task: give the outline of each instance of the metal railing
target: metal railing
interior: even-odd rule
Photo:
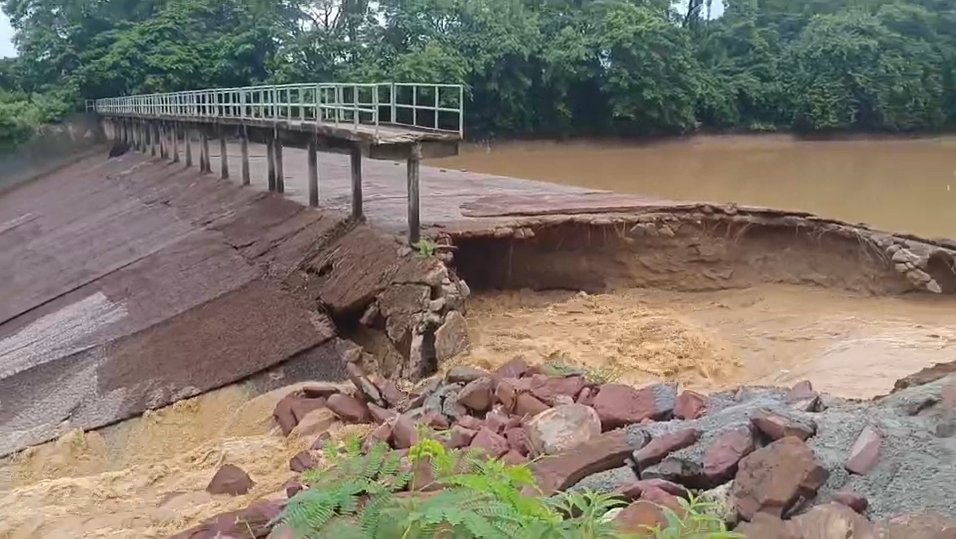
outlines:
[[[463,135],[463,116],[464,90],[462,85],[425,83],[380,83],[362,84],[340,83],[304,83],[293,84],[210,89],[106,98],[95,100],[94,109],[101,114],[138,116],[156,118],[212,120],[217,119],[291,121],[310,122],[340,126],[373,126],[376,131],[379,126],[390,125]]]

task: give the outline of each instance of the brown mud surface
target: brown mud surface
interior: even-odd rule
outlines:
[[[470,301],[467,318],[472,348],[459,362],[491,367],[520,356],[531,362],[558,362],[606,373],[626,383],[638,385],[661,380],[674,380],[693,388],[710,391],[746,384],[787,386],[808,378],[817,389],[839,396],[864,399],[890,393],[896,380],[925,367],[956,357],[956,312],[950,299],[930,297],[879,297],[789,285],[762,285],[749,288],[706,292],[681,292],[633,288],[593,295],[563,291],[505,291],[480,293]]]

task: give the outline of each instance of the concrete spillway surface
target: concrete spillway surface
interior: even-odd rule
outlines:
[[[137,155],[129,155],[117,160],[90,158],[0,196],[0,299],[0,455],[52,438],[65,427],[97,427],[242,378],[324,343],[333,336],[333,325],[319,315],[309,303],[282,288],[275,278],[289,272],[311,245],[310,240],[341,223],[336,215],[305,211],[300,205],[167,166],[149,164]]]

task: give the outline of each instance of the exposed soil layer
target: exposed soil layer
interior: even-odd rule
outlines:
[[[477,289],[502,288],[565,289],[595,292],[637,286],[670,290],[697,291],[745,287],[761,283],[800,284],[875,294],[896,294],[916,290],[950,294],[956,273],[956,249],[946,245],[797,214],[757,209],[687,205],[668,209],[647,207],[644,213],[515,218],[515,224],[486,229],[450,230],[456,248],[456,266],[459,274]],[[533,206],[524,213],[545,211]]]

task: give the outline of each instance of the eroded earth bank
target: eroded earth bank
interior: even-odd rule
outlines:
[[[696,204],[563,210],[554,215],[486,198],[464,208],[464,221],[431,230],[436,252],[416,252],[373,228],[334,220],[325,224],[290,209],[289,216],[324,231],[318,236],[291,222],[275,229],[276,240],[257,251],[246,219],[215,220],[242,256],[259,258],[256,286],[274,287],[302,307],[302,317],[323,336],[287,361],[265,366],[247,380],[168,406],[144,404],[145,415],[109,426],[66,424],[43,432],[49,443],[15,451],[0,467],[0,537],[249,537],[284,536],[272,520],[302,487],[300,472],[323,463],[321,447],[356,435],[381,440],[400,452],[413,443],[422,424],[451,447],[472,447],[514,463],[527,460],[545,494],[569,488],[613,492],[632,504],[612,518],[626,531],[662,518],[657,505],[677,507],[675,498],[705,492],[725,509],[722,518],[749,537],[951,537],[956,510],[956,379],[952,373],[956,280],[956,249],[947,242],[895,235],[795,213]]]

